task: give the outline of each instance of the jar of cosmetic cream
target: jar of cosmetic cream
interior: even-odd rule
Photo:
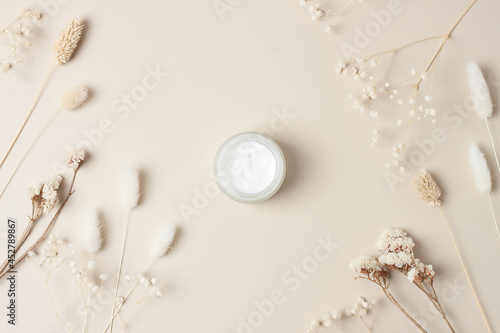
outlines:
[[[285,159],[282,151],[275,141],[266,136],[257,133],[249,132],[245,132],[233,136],[223,143],[216,155],[214,163],[214,171],[216,182],[224,193],[233,200],[244,203],[257,203],[265,201],[274,195],[279,189],[284,181],[286,169]]]

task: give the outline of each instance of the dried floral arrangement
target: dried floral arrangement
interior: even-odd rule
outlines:
[[[335,309],[329,313],[325,314],[319,319],[315,319],[308,325],[306,327],[307,332],[313,333],[317,332],[322,327],[329,329],[335,330],[336,328],[340,329],[340,324],[341,320],[347,317],[354,317],[359,318],[365,329],[369,332],[371,331],[371,327],[365,319],[369,312],[373,311],[373,307],[377,304],[377,300],[367,300],[362,297],[358,297],[353,305],[347,309],[343,310]]]
[[[23,245],[30,235],[34,226],[43,216],[52,212],[59,203],[58,191],[63,178],[60,174],[55,174],[51,180],[43,183],[36,184],[29,189],[29,196],[32,208],[28,223],[26,227],[17,241],[15,248],[15,253],[19,253],[23,249]],[[78,149],[69,153],[67,159],[67,164],[69,168],[73,173],[71,181],[67,193],[56,212],[40,236],[19,256],[14,260],[6,259],[0,267],[0,280],[11,270],[15,268],[25,260],[31,252],[32,252],[46,239],[65,205],[70,197],[74,192],[73,188],[78,171],[85,158],[84,150]]]
[[[83,30],[83,22],[81,18],[75,17],[69,22],[61,32],[53,48],[54,58],[53,62],[32,105],[19,129],[6,152],[0,162],[0,167],[2,166],[9,155],[32,114],[41,96],[48,81],[52,74],[55,67],[66,63],[71,59],[80,40]]]
[[[451,332],[455,332],[444,311],[434,287],[434,274],[433,266],[424,264],[421,260],[415,257],[414,250],[415,244],[412,238],[407,235],[407,233],[400,229],[392,228],[384,231],[376,245],[379,255],[378,257],[367,257],[363,256],[351,261],[350,268],[360,274],[357,278],[365,279],[374,283],[380,287],[385,295],[421,332],[427,332],[400,304],[393,295],[389,292],[390,278],[390,272],[392,271],[404,274],[410,282],[423,292],[443,318]]]
[[[384,102],[394,103],[403,113],[395,121],[394,127],[389,129],[383,128],[374,129],[372,137],[372,146],[387,142],[390,136],[397,137],[390,142],[394,142],[391,148],[392,158],[385,165],[387,169],[395,168],[402,174],[409,172],[406,156],[408,133],[412,123],[417,120],[430,119],[434,125],[437,111],[433,103],[433,77],[436,65],[446,43],[450,38],[458,25],[477,1],[473,0],[461,14],[448,30],[441,34],[420,39],[386,50],[351,60],[340,61],[337,65],[336,72],[343,75],[347,75],[362,83],[362,88],[348,96],[353,102],[353,108],[362,114],[366,114],[375,119],[379,118],[381,110],[387,108]],[[389,80],[389,73],[395,54],[399,51],[432,40],[439,40],[440,42],[436,50],[431,56],[423,69],[408,68],[408,77],[397,80]],[[378,71],[379,63],[383,64],[383,69]]]
[[[15,17],[12,21],[3,28],[0,29],[0,72],[5,73],[11,72],[14,66],[23,63],[23,58],[19,55],[19,51],[23,48],[30,48],[32,45],[33,32],[30,23],[42,19],[42,14],[29,5],[21,11],[19,16]],[[17,74],[13,74],[13,78],[17,78]]]

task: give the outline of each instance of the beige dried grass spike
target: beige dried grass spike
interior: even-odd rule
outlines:
[[[428,171],[424,169],[413,179],[413,184],[420,198],[427,204],[432,207],[435,206],[440,206],[441,202],[439,199],[441,195],[441,191],[437,184]]]
[[[70,60],[80,40],[83,28],[83,23],[82,19],[78,17],[74,17],[65,27],[61,32],[58,39],[55,44],[54,49],[55,60],[58,65],[66,63]]]

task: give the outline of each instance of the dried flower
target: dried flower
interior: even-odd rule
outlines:
[[[140,195],[139,182],[139,176],[138,172],[134,168],[127,166],[122,166],[122,197],[121,195],[123,205],[127,208],[131,209],[137,206],[139,199]]]
[[[160,257],[166,254],[172,243],[175,237],[176,229],[174,225],[166,225],[162,230],[157,236],[153,242],[150,248],[150,252],[151,256],[156,257]]]
[[[80,40],[83,28],[83,22],[81,18],[75,17],[70,21],[69,21],[65,27],[61,32],[58,39],[55,44],[54,49],[55,61],[57,65],[60,65],[68,62],[71,58]]]
[[[469,150],[469,160],[471,171],[472,171],[475,183],[480,193],[489,193],[492,187],[491,174],[484,154],[475,143],[471,143]]]
[[[62,176],[56,173],[52,179],[52,180],[44,184],[41,192],[42,194],[41,203],[41,207],[43,207],[44,212],[50,212],[58,204],[59,200],[57,195],[57,191],[62,180]]]
[[[63,109],[70,111],[75,110],[85,104],[89,97],[89,89],[86,87],[79,86],[81,87],[76,87],[69,90],[63,93],[60,104]]]
[[[435,206],[440,206],[441,202],[439,199],[441,195],[441,191],[434,180],[431,175],[428,171],[424,169],[420,174],[416,175],[413,181],[413,184],[420,198],[427,204],[432,207]]]
[[[102,247],[103,241],[102,226],[102,222],[97,211],[92,210],[87,213],[83,222],[82,239],[82,244],[84,248],[88,253],[93,254],[98,252]]]
[[[75,150],[68,153],[66,160],[68,166],[75,170],[79,167],[84,160],[85,158],[85,154],[84,150],[80,148],[80,149]]]
[[[479,67],[476,63],[471,62],[467,66],[468,77],[469,85],[472,97],[474,97],[476,111],[479,117],[485,119],[492,116],[493,111],[492,102],[489,90],[485,79]]]

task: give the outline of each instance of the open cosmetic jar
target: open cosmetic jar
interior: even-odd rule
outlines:
[[[236,201],[244,203],[257,203],[265,201],[274,195],[279,189],[284,181],[286,170],[286,165],[284,156],[282,151],[275,141],[268,137],[257,133],[249,132],[245,132],[232,136],[222,144],[216,155],[214,163],[214,171],[216,182],[221,189],[227,196]]]

